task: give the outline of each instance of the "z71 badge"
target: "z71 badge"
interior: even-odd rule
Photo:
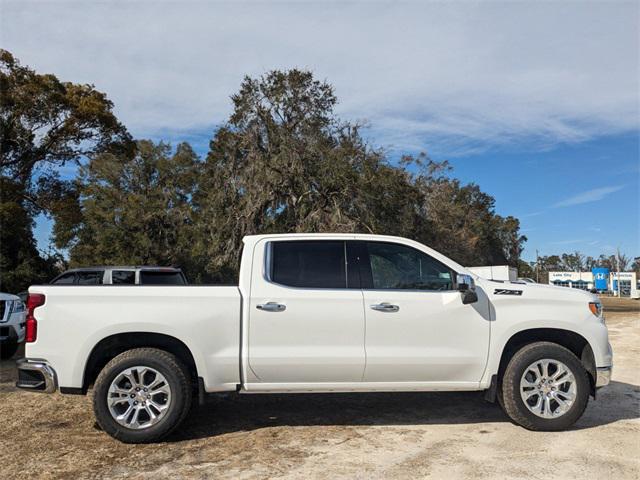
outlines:
[[[499,289],[495,289],[494,294],[497,295],[512,295],[521,296],[522,294],[522,290]]]

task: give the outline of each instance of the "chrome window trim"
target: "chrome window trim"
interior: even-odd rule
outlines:
[[[355,288],[348,288],[348,271],[346,251],[348,241],[354,241],[351,239],[330,239],[332,238],[317,240],[303,238],[299,239],[284,239],[266,240],[265,253],[263,260],[263,269],[262,276],[264,281],[270,284],[283,288],[294,290],[327,291],[343,291],[341,290],[376,292],[394,292],[398,293],[403,292],[426,293],[460,293],[455,287],[456,283],[453,282],[454,288],[450,289],[442,290],[410,289],[393,289]],[[293,242],[296,241],[342,241],[345,248],[345,288],[301,287],[297,287],[279,283],[272,280],[273,243],[280,242]],[[394,242],[379,242],[382,243],[390,243],[404,246],[415,250],[442,264],[450,270],[455,275],[459,274],[450,267],[427,253],[420,250],[414,247]]]

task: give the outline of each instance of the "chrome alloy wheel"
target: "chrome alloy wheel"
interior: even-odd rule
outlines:
[[[112,417],[121,425],[128,428],[138,430],[150,427],[158,423],[165,415],[171,403],[171,390],[168,382],[162,374],[153,368],[144,366],[135,366],[120,372],[111,383],[107,396],[107,404]]]
[[[520,383],[520,391],[523,402],[531,412],[540,417],[548,419],[557,418],[568,412],[576,399],[577,389],[577,383],[571,370],[562,362],[552,359],[540,359],[528,366],[523,373]]]

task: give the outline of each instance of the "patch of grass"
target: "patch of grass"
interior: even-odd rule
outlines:
[[[601,300],[605,312],[627,313],[640,312],[640,300],[636,300],[628,298],[624,298],[610,297],[601,296]]]

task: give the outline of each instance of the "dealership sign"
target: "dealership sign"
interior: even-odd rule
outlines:
[[[608,290],[609,276],[609,269],[605,268],[592,268],[592,273],[594,281],[594,288],[598,290]]]
[[[554,279],[563,280],[563,279],[570,280],[577,276],[578,277],[580,276],[579,273],[573,272],[549,272],[549,275],[550,279]]]
[[[633,279],[635,274],[633,273],[635,272],[624,272],[616,273],[618,272],[614,272],[611,274],[614,279],[618,277],[619,275],[620,279]]]

